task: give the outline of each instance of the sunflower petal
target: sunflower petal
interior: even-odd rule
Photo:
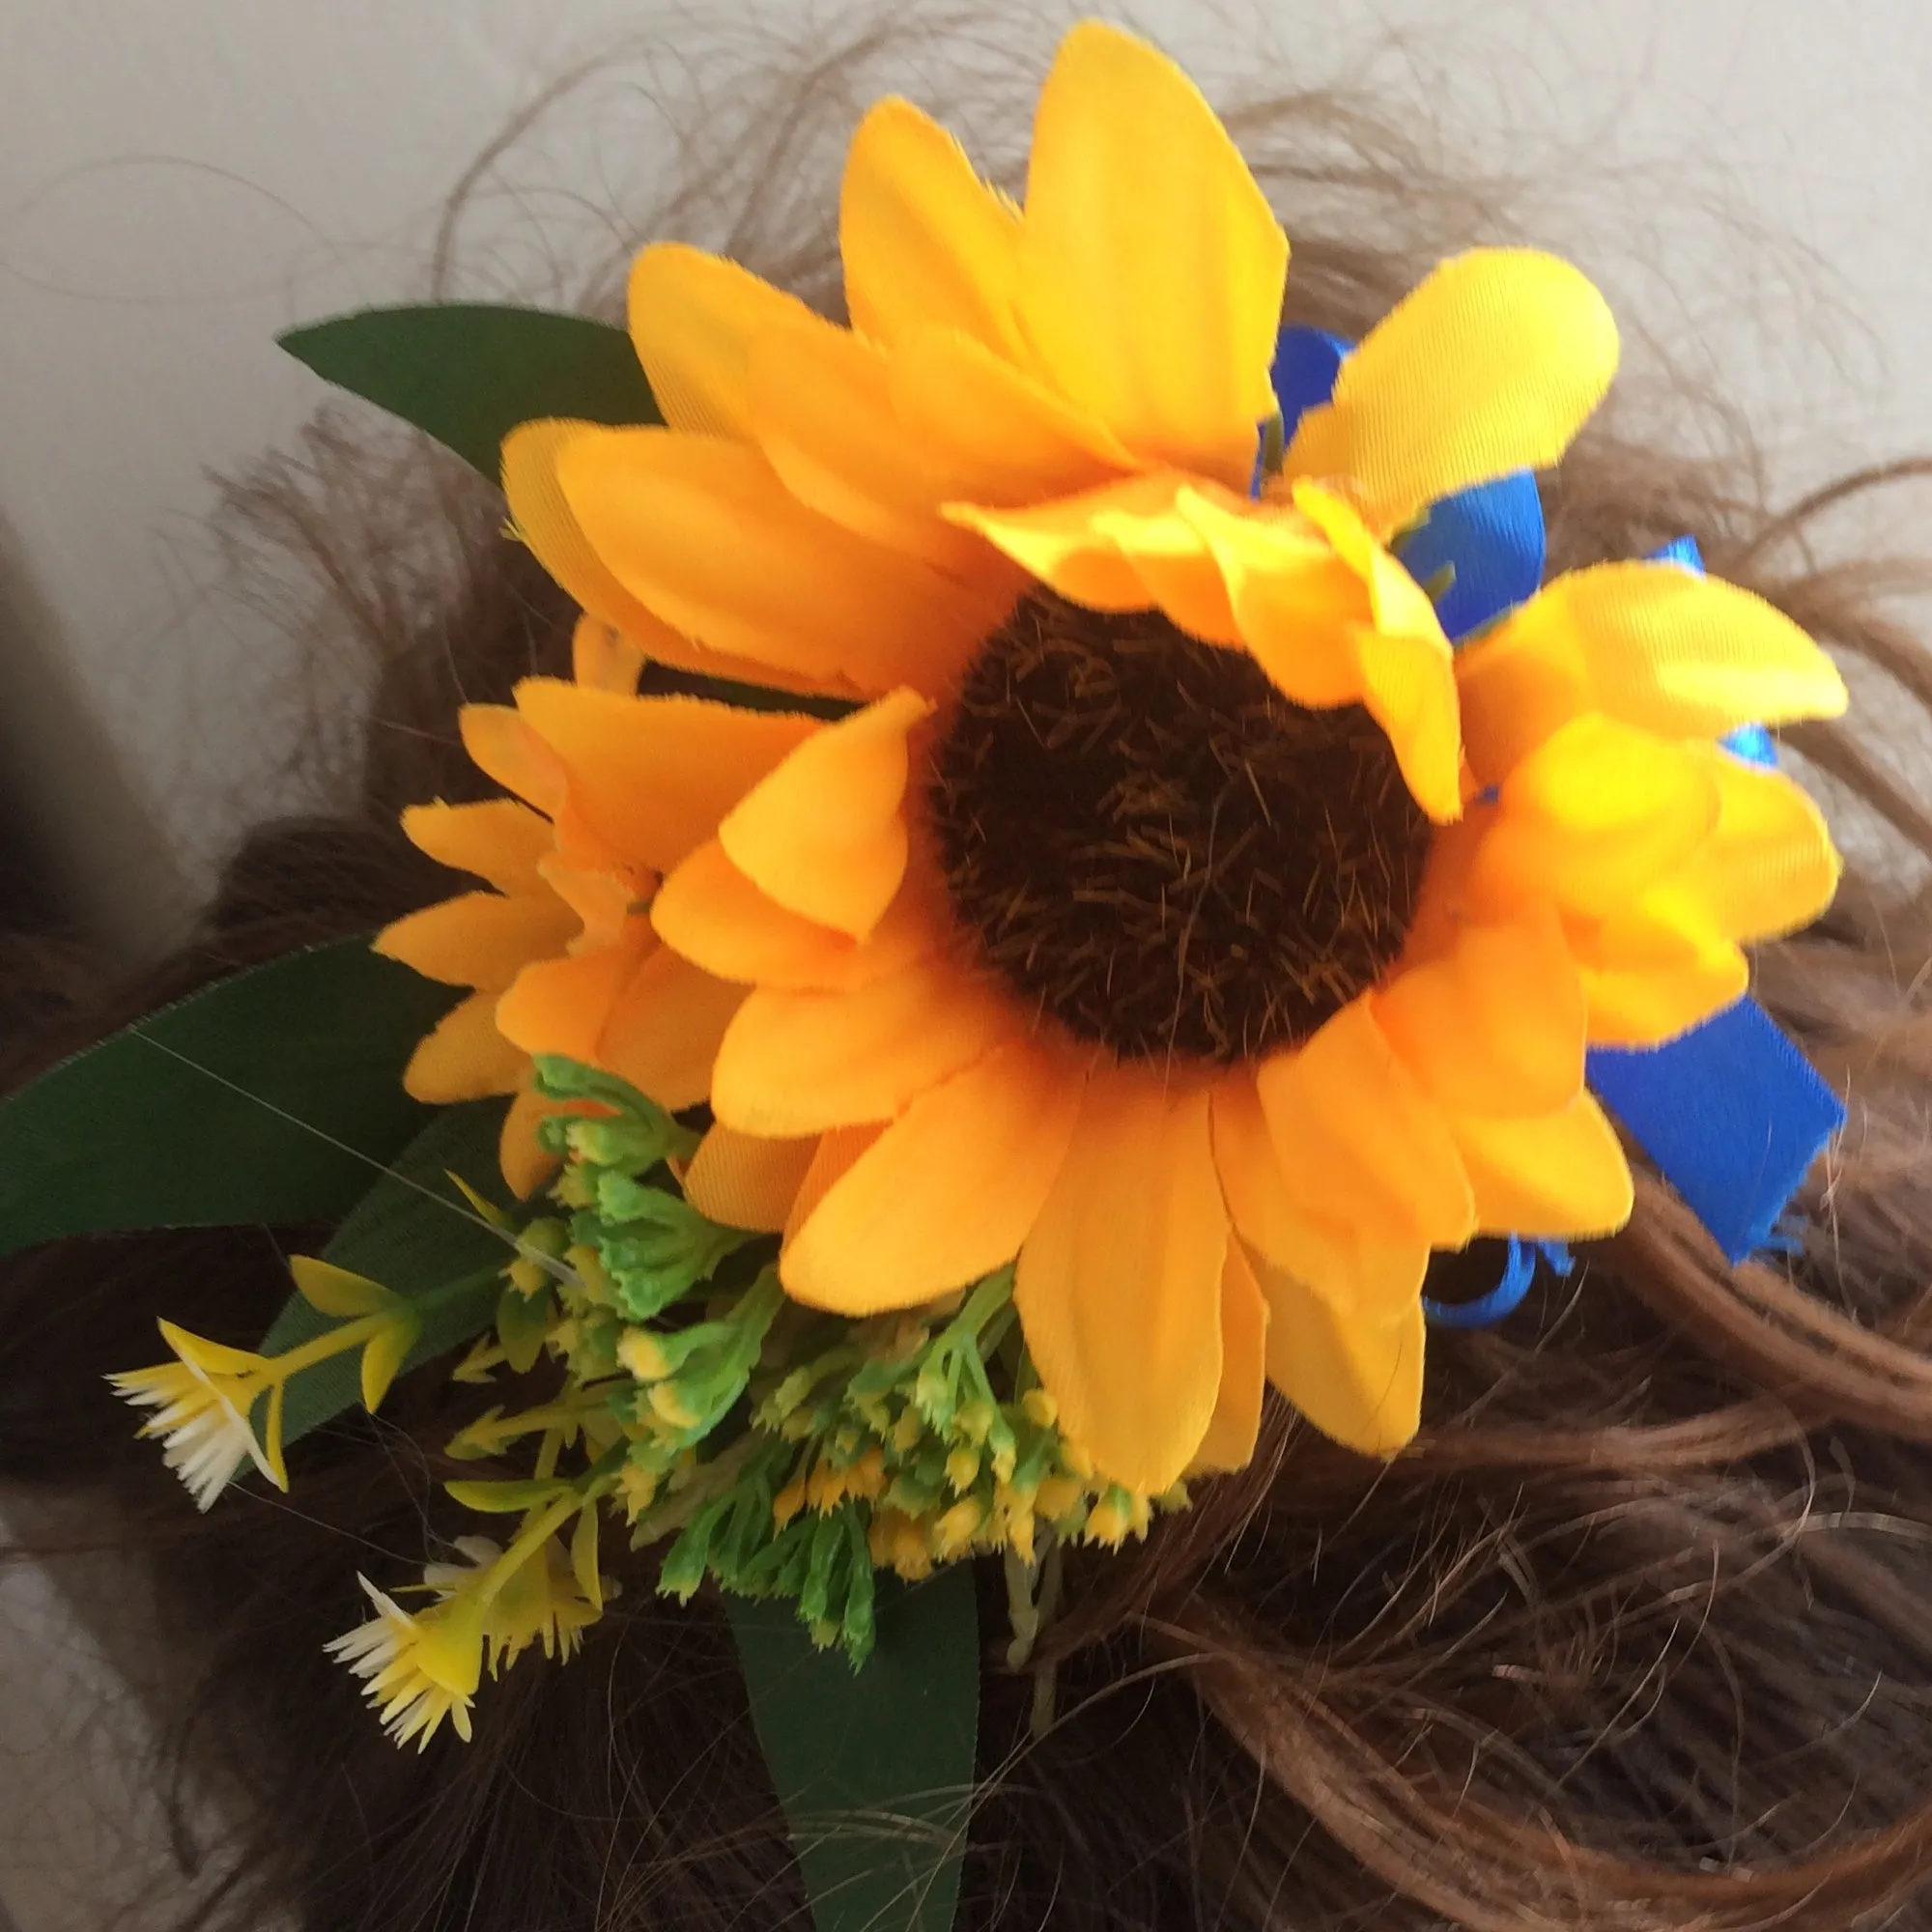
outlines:
[[[907,434],[893,406],[888,359],[876,345],[815,317],[786,324],[763,333],[751,351],[751,378],[758,446],[793,497],[845,529],[945,569],[967,571],[985,554],[970,535],[936,515],[951,481],[927,457],[923,441]]]
[[[514,531],[552,577],[586,612],[574,638],[573,674],[578,682],[626,693],[634,692],[643,658],[714,676],[766,684],[783,681],[781,673],[758,662],[710,650],[668,627],[622,585],[590,546],[564,497],[555,471],[559,453],[580,436],[605,434],[604,426],[563,419],[537,419],[518,426],[503,440],[501,475]],[[608,628],[600,633],[591,620]]]
[[[1619,357],[1615,324],[1602,296],[1580,272],[1556,258],[1525,249],[1480,249],[1457,256],[1439,266],[1378,326],[1342,365],[1331,402],[1304,414],[1286,457],[1286,475],[1345,478],[1374,527],[1386,532],[1411,522],[1430,502],[1515,470],[1547,468],[1556,462],[1607,390]]]
[[[1425,1241],[1392,1240],[1310,1215],[1292,1200],[1267,1127],[1253,1075],[1245,1070],[1231,1072],[1213,1092],[1212,1120],[1215,1158],[1230,1217],[1242,1241],[1270,1264],[1311,1283],[1337,1308],[1378,1321],[1395,1318],[1419,1294],[1431,1249]]]
[[[628,697],[554,679],[530,678],[517,686],[518,710],[554,752],[569,774],[570,798],[595,834],[627,861],[665,873],[714,834],[723,816],[764,776],[819,726],[803,715],[754,712],[691,697]]]
[[[513,707],[472,704],[459,708],[459,729],[466,752],[481,772],[553,820],[563,808],[567,794],[567,779],[560,760]]]
[[[543,1147],[536,1131],[544,1120],[564,1109],[537,1092],[527,1073],[506,1113],[499,1136],[498,1158],[503,1178],[517,1201],[527,1200],[559,1166],[559,1160]]]
[[[897,971],[937,949],[942,933],[916,882],[909,878],[870,937],[863,944],[776,904],[734,866],[715,839],[691,854],[668,879],[651,905],[651,919],[664,942],[717,978],[796,990],[837,991],[856,987]]]
[[[755,427],[748,376],[749,347],[763,328],[810,313],[797,298],[775,288],[734,263],[678,242],[647,245],[636,259],[628,281],[628,314],[631,336],[666,424],[677,432],[750,440]]]
[[[1720,800],[1717,780],[1695,747],[1663,739],[1598,713],[1587,713],[1569,722],[1513,770],[1500,788],[1498,809],[1472,859],[1469,888],[1476,903],[1504,913],[1528,900],[1554,895],[1567,910],[1595,915],[1614,913],[1694,853],[1718,824]]]
[[[1510,923],[1463,926],[1444,955],[1399,969],[1387,987],[1370,996],[1378,1027],[1427,1090],[1447,1108],[1507,1116],[1543,1114],[1560,1106],[1581,1088],[1587,1018],[1586,995],[1557,915],[1547,906],[1531,906]]]
[[[1006,197],[982,182],[955,137],[908,101],[894,97],[876,103],[860,122],[849,150],[839,196],[839,240],[848,309],[854,327],[872,340],[892,346],[922,327],[957,328],[1015,362],[1027,354],[1016,316],[1020,213]]]
[[[581,616],[572,635],[572,680],[578,684],[629,696],[635,695],[648,653],[611,624],[585,611]]]
[[[1302,1045],[1278,1053],[1258,1067],[1257,1086],[1279,1165],[1293,1202],[1306,1214],[1373,1234],[1378,1240],[1456,1247],[1473,1233],[1473,1208],[1466,1177],[1438,1107],[1398,1058],[1365,1000],[1357,999],[1330,1019]]]
[[[1842,678],[1830,659],[1803,630],[1763,599],[1718,579],[1652,561],[1601,564],[1561,577],[1458,658],[1471,764],[1484,782],[1496,782],[1571,717],[1593,708],[1665,737],[1717,737],[1747,724],[1840,715],[1848,700]]]
[[[1034,1225],[1065,1154],[1078,1108],[1081,1079],[1077,1065],[1031,1041],[1014,1040],[924,1091],[857,1156],[795,1223],[781,1259],[781,1276],[787,1291],[800,1301],[856,1316],[917,1304],[965,1285],[1011,1259]]]
[[[1144,42],[1098,22],[1085,22],[1066,35],[1042,91],[1035,123],[1021,246],[1021,311],[1029,338],[1062,392],[1101,418],[1136,453],[1246,489],[1256,455],[1257,426],[1276,410],[1268,378],[1289,255],[1286,238],[1237,150],[1195,86],[1174,64]]]
[[[384,928],[372,945],[376,952],[403,963],[426,978],[451,984],[499,989],[508,985],[528,962],[561,952],[580,924],[572,910],[552,895],[507,897],[476,891],[430,906]]]
[[[497,1004],[495,1018],[498,1031],[526,1054],[556,1056],[587,1064],[597,1063],[601,1034],[612,1005],[656,943],[646,921],[630,920],[619,943],[577,954],[542,960],[526,967]]]
[[[756,449],[715,439],[643,429],[607,431],[572,441],[559,456],[560,486],[586,537],[615,577],[663,620],[713,649],[819,681],[821,689],[879,693],[904,682],[932,693],[942,689],[1000,615],[1005,597],[967,587],[920,560],[859,536],[798,501]]]
[[[1354,635],[1371,613],[1368,587],[1313,523],[1298,511],[1235,505],[1189,486],[1177,495],[1177,509],[1196,526],[1216,560],[1242,641],[1277,689],[1295,703],[1323,708],[1360,700],[1363,696],[1362,668]]]
[[[1591,1044],[1647,1047],[1677,1037],[1742,997],[1749,985],[1749,966],[1737,944],[1713,931],[1666,895],[1654,894],[1604,920],[1565,919],[1566,936],[1579,970],[1589,1009],[1588,1036]]]
[[[1658,890],[1673,903],[1693,909],[1694,919],[1729,940],[1753,941],[1780,935],[1803,925],[1831,904],[1842,867],[1823,814],[1804,790],[1783,774],[1748,763],[1716,747],[1698,749],[1719,794],[1719,819],[1712,835]]]
[[[1099,520],[1110,510],[1153,509],[1172,498],[1177,479],[1160,475],[1130,478],[1053,501],[1007,510],[964,503],[949,504],[946,514],[953,521],[978,532],[1035,578],[1071,601],[1095,611],[1123,611],[1150,609],[1154,601],[1139,572]]]
[[[991,506],[1022,506],[1079,492],[1143,466],[1100,421],[1067,402],[1032,372],[1006,360],[974,337],[957,329],[930,327],[916,331],[895,347],[888,378],[891,402],[905,434],[922,447],[952,497]]]
[[[1259,1435],[1265,1380],[1265,1340],[1269,1310],[1240,1242],[1228,1241],[1222,1282],[1221,1320],[1223,1365],[1220,1390],[1213,1417],[1189,1467],[1189,1474],[1238,1470],[1252,1462]]]
[[[1264,1263],[1256,1267],[1257,1278],[1269,1308],[1267,1357],[1269,1378],[1281,1394],[1316,1428],[1330,1438],[1364,1455],[1388,1458],[1411,1441],[1419,1426],[1425,1343],[1425,1321],[1419,1299],[1391,1322],[1378,1323],[1347,1316],[1293,1276]]]
[[[875,1122],[832,1129],[817,1137],[816,1148],[788,1213],[782,1233],[786,1245],[797,1236],[832,1188],[847,1174],[860,1158],[884,1133],[888,1123]]]
[[[1086,1446],[1104,1474],[1131,1488],[1158,1493],[1180,1476],[1200,1448],[1216,1410],[1222,1377],[1221,1299],[1228,1230],[1211,1153],[1207,1092],[1177,1097],[1149,1070],[1102,1067],[1088,1082],[1068,1151],[1020,1252],[1013,1293],[1029,1350],[1070,1435]]]
[[[724,815],[717,837],[731,863],[780,907],[862,942],[869,936],[899,891],[906,869],[910,841],[903,805],[910,769],[908,736],[934,709],[929,698],[903,687],[807,738]]]
[[[959,1072],[1020,1031],[1024,1019],[1013,1008],[940,961],[922,961],[892,977],[841,993],[753,990],[727,1031],[715,1068],[711,1097],[716,1117],[742,1131],[771,1137],[790,1137],[894,1117],[928,1089]]]
[[[705,1134],[682,1178],[683,1191],[693,1207],[708,1218],[726,1226],[774,1233],[782,1231],[818,1149],[818,1139],[767,1140],[740,1133],[716,1123]]]
[[[480,991],[459,1003],[416,1047],[404,1072],[404,1088],[412,1097],[437,1104],[447,1104],[516,1092],[528,1065],[526,1055],[503,1037],[495,1024],[496,994]]]
[[[1581,1092],[1562,1108],[1541,1118],[1505,1120],[1451,1115],[1448,1122],[1470,1178],[1481,1232],[1537,1238],[1589,1238],[1613,1233],[1628,1221],[1634,1200],[1628,1164],[1613,1128],[1593,1096]]]
[[[595,1062],[625,1079],[667,1110],[676,1111],[706,1099],[719,1046],[744,997],[744,988],[712,979],[662,946],[646,957],[613,1000],[598,1040]]]
[[[428,804],[410,807],[402,813],[402,830],[416,847],[443,867],[481,877],[502,894],[544,891],[539,866],[554,850],[554,832],[548,820],[511,799],[498,799],[465,805]]]

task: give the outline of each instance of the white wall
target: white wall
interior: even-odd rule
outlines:
[[[220,597],[209,535],[210,476],[290,434],[320,388],[270,345],[277,327],[351,305],[419,295],[438,208],[462,170],[539,85],[628,32],[691,46],[753,15],[745,0],[674,16],[627,0],[0,0],[0,744],[29,768],[46,824],[106,923],[149,923],[243,819],[271,802],[289,725],[272,707],[282,649],[268,620]],[[1479,154],[1504,166],[1563,149],[1547,194],[1548,242],[1578,253],[1678,350],[1745,391],[1798,474],[1843,453],[1932,442],[1932,273],[1924,234],[1932,163],[1932,8],[1917,0],[1152,0],[1144,10],[1177,51],[1206,67],[1241,68],[1261,14],[1283,71],[1297,81],[1356,73],[1430,106]],[[594,99],[595,128],[554,116],[489,179],[500,189],[470,229],[472,281],[499,294],[534,267],[529,222],[553,222],[565,254],[596,232],[596,211],[649,170],[651,120],[615,86]],[[1754,266],[1713,208],[1763,231]],[[65,692],[85,715],[56,728]],[[150,814],[164,830],[161,847],[139,835]],[[523,241],[494,247],[491,222]]]

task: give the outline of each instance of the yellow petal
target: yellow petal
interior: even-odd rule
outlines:
[[[372,949],[430,979],[456,985],[499,989],[508,985],[529,961],[560,954],[579,926],[575,914],[553,895],[509,897],[479,891],[451,898],[394,923],[379,934]]]
[[[1252,1460],[1259,1435],[1265,1379],[1265,1340],[1269,1309],[1238,1240],[1227,1243],[1222,1284],[1221,1320],[1223,1365],[1220,1392],[1213,1417],[1190,1465],[1189,1474],[1242,1469]]]
[[[1372,613],[1368,586],[1307,516],[1271,505],[1238,505],[1196,488],[1179,491],[1176,507],[1201,532],[1218,565],[1241,639],[1276,688],[1293,702],[1321,709],[1362,700],[1365,692],[1355,634]]]
[[[556,475],[560,452],[582,437],[605,434],[602,426],[570,419],[535,419],[517,426],[502,441],[501,477],[514,530],[552,578],[587,611],[642,644],[668,636],[675,650],[674,635],[617,581],[593,551],[565,499]]]
[[[559,458],[559,476],[567,500],[596,552],[621,582],[662,619],[711,648],[818,680],[821,689],[876,694],[905,683],[932,694],[944,689],[1002,613],[1004,598],[963,585],[919,559],[861,537],[797,501],[757,450],[726,441],[645,429],[609,431],[569,443]]]
[[[949,518],[977,531],[1032,576],[1071,601],[1094,611],[1123,611],[1150,609],[1153,600],[1136,569],[1111,538],[1095,526],[1095,512],[1119,503],[1171,497],[1175,479],[1156,476],[1111,482],[1096,489],[1048,502],[1005,510],[961,502],[947,506]]]
[[[1267,1357],[1269,1377],[1277,1388],[1318,1430],[1339,1443],[1368,1456],[1390,1457],[1412,1440],[1419,1425],[1426,1326],[1419,1300],[1391,1322],[1378,1323],[1346,1316],[1294,1277],[1263,1263],[1255,1272],[1269,1308]]]
[[[1685,906],[1695,921],[1728,940],[1750,941],[1780,935],[1810,922],[1831,903],[1842,867],[1822,813],[1803,789],[1785,775],[1746,762],[1716,747],[1698,749],[1719,793],[1719,818],[1711,837],[1658,890],[1673,904]]]
[[[861,121],[848,153],[839,203],[839,240],[848,309],[855,328],[876,341],[893,345],[922,326],[957,328],[1014,361],[1027,353],[1015,317],[1020,216],[1008,198],[981,182],[957,140],[914,105],[896,97],[877,102]]]
[[[1276,410],[1268,373],[1279,325],[1288,256],[1286,238],[1237,150],[1192,81],[1151,45],[1092,20],[1066,35],[1042,91],[1035,122],[1021,244],[1021,311],[1030,340],[1062,392],[1098,416],[1135,453],[1246,489],[1255,458],[1259,424]]]
[[[908,734],[934,709],[928,698],[903,688],[808,737],[724,815],[717,837],[730,862],[779,906],[863,942],[869,936],[897,894],[905,873],[910,843],[903,805],[909,772]]]
[[[804,304],[731,262],[679,243],[666,242],[649,245],[637,256],[628,282],[628,311],[631,335],[665,421],[674,431],[749,440],[754,429],[748,379],[749,347],[762,328],[809,313]]]
[[[1304,1045],[1276,1054],[1258,1068],[1257,1085],[1279,1164],[1294,1204],[1305,1213],[1353,1229],[1383,1242],[1458,1246],[1473,1232],[1473,1208],[1467,1180],[1440,1112],[1381,1034],[1367,1001],[1357,999],[1323,1025]]]
[[[706,1132],[681,1180],[686,1197],[700,1213],[725,1226],[776,1233],[782,1231],[819,1145],[816,1138],[770,1140],[741,1134],[719,1123]]]
[[[752,349],[751,379],[757,444],[792,496],[846,529],[943,568],[969,572],[984,552],[971,537],[937,515],[938,505],[950,492],[948,477],[927,459],[923,442],[908,434],[892,405],[888,360],[877,346],[814,316],[767,330]]]
[[[504,894],[542,892],[543,882],[537,867],[554,851],[554,831],[546,819],[512,800],[505,799],[455,806],[439,803],[410,807],[402,813],[402,829],[412,843],[441,866],[477,875]]]
[[[1589,1009],[1588,1035],[1592,1044],[1650,1046],[1677,1037],[1743,996],[1749,986],[1748,965],[1738,946],[1671,904],[1666,895],[1649,895],[1646,900],[1603,920],[1566,918],[1566,934],[1580,974]]]
[[[899,970],[935,950],[943,936],[919,882],[908,880],[870,937],[864,944],[779,906],[740,872],[715,839],[691,854],[668,878],[651,905],[651,920],[663,940],[702,969],[724,980],[801,990],[838,990],[859,986]]]
[[[497,1032],[494,1016],[497,995],[480,991],[464,1000],[418,1044],[405,1069],[404,1088],[412,1097],[439,1105],[515,1092],[527,1068],[526,1057]]]
[[[587,1064],[597,1062],[602,1031],[615,1000],[656,944],[646,921],[634,919],[620,943],[571,956],[544,960],[527,966],[497,1002],[494,1022],[506,1038],[526,1053],[557,1056]]]
[[[724,1038],[716,1065],[711,1097],[717,1118],[746,1132],[771,1137],[795,1137],[838,1126],[890,1119],[925,1091],[963,1069],[1022,1029],[1023,1017],[1008,1003],[943,962],[931,959],[863,987],[838,993],[755,990],[744,1003]]]
[[[1579,271],[1558,259],[1530,250],[1480,249],[1445,261],[1378,324],[1343,364],[1331,402],[1304,414],[1287,456],[1286,475],[1344,478],[1374,527],[1386,532],[1410,522],[1432,501],[1515,470],[1553,466],[1604,396],[1615,372],[1618,351],[1615,324],[1601,295]]]
[[[1253,1073],[1236,1068],[1215,1088],[1212,1108],[1214,1152],[1225,1203],[1236,1233],[1259,1256],[1313,1284],[1336,1306],[1378,1321],[1391,1320],[1418,1296],[1430,1251],[1428,1243],[1388,1239],[1308,1214],[1292,1199],[1269,1134]]]
[[[787,1292],[801,1301],[856,1317],[911,1306],[964,1286],[1012,1259],[1035,1221],[1066,1148],[1081,1090],[1077,1066],[1034,1042],[1015,1040],[922,1094],[851,1162],[788,1234],[780,1272]]]
[[[1529,906],[1510,923],[1463,926],[1446,954],[1400,968],[1388,985],[1370,997],[1379,1029],[1422,1083],[1446,1108],[1509,1116],[1543,1114],[1561,1105],[1581,1088],[1588,1008],[1580,979],[1553,908]]]
[[[723,815],[783,757],[818,728],[816,721],[803,715],[754,712],[689,697],[627,697],[553,679],[530,678],[516,687],[519,710],[568,770],[571,798],[597,836],[632,863],[665,873],[714,834]]]
[[[890,402],[907,436],[921,446],[952,497],[984,505],[1019,506],[1084,490],[1143,466],[1096,417],[1074,407],[1030,370],[1016,366],[974,337],[956,328],[926,327],[908,336],[894,349],[889,377]]]
[[[1179,498],[1203,496],[1172,471],[1134,477],[1037,506],[1008,511],[955,504],[948,514],[978,531],[1041,582],[1087,608],[1116,610],[1160,609],[1181,630],[1204,640],[1231,646],[1242,641],[1218,558]]]
[[[561,762],[513,707],[470,704],[460,708],[457,720],[463,743],[473,763],[490,778],[553,820],[563,808],[568,785]]]
[[[1013,1293],[1030,1351],[1067,1433],[1090,1450],[1102,1473],[1130,1488],[1158,1493],[1179,1477],[1200,1449],[1217,1406],[1222,1377],[1221,1299],[1228,1230],[1210,1148],[1208,1093],[1176,1095],[1148,1068],[1100,1067],[1090,1077],[1068,1150],[1020,1254]]]
[[[611,624],[585,611],[572,633],[572,676],[575,683],[628,696],[634,695],[648,653]]]
[[[1629,1218],[1633,1199],[1630,1170],[1614,1131],[1593,1096],[1581,1092],[1563,1108],[1537,1119],[1499,1120],[1452,1114],[1449,1123],[1471,1179],[1481,1232],[1564,1239],[1595,1237],[1616,1232]]]
[[[665,948],[659,948],[643,961],[615,998],[599,1037],[596,1060],[670,1112],[692,1106],[706,1098],[720,1044],[744,997],[744,988],[714,980]]]
[[[564,1109],[538,1093],[527,1075],[506,1113],[499,1138],[499,1166],[513,1196],[520,1201],[529,1198],[560,1165],[556,1157],[544,1149],[536,1136],[540,1122]]]
[[[818,1137],[815,1150],[782,1230],[785,1244],[791,1243],[834,1186],[847,1174],[860,1158],[885,1133],[887,1122],[868,1122],[831,1129]]]
[[[1694,747],[1664,740],[1598,713],[1587,713],[1564,725],[1512,771],[1500,789],[1498,807],[1472,860],[1470,886],[1478,904],[1505,912],[1524,901],[1553,895],[1568,909],[1597,915],[1617,912],[1694,852],[1718,823],[1719,796],[1716,780]]]
[[[1571,717],[1594,708],[1666,737],[1718,737],[1745,724],[1840,715],[1847,704],[1846,689],[1833,662],[1796,624],[1758,596],[1717,579],[1656,563],[1625,562],[1600,565],[1562,576],[1458,657],[1470,760],[1481,781],[1494,783]]]
[[[1435,823],[1450,823],[1461,814],[1463,756],[1460,706],[1453,652],[1430,599],[1406,569],[1374,538],[1351,504],[1315,483],[1302,480],[1293,489],[1293,505],[1326,536],[1347,567],[1360,578],[1369,598],[1368,623],[1354,626],[1350,634],[1358,665],[1360,699],[1386,733],[1411,793]]]

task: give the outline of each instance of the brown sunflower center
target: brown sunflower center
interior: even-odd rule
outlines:
[[[1197,642],[1155,612],[1095,613],[1043,591],[1026,599],[980,651],[935,754],[929,800],[950,898],[985,959],[1023,998],[1122,1059],[1184,1056],[1225,1065],[1304,1037],[1378,978],[1400,952],[1431,836],[1380,728],[1359,705],[1313,711],[1281,697],[1248,654]]]

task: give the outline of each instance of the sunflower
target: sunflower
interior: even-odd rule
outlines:
[[[1566,1239],[1614,1231],[1633,1198],[1620,1142],[1582,1082],[1586,1045],[1662,1042],[1745,992],[1744,942],[1796,926],[1830,899],[1837,864],[1820,816],[1791,782],[1722,749],[1731,729],[1842,709],[1841,680],[1803,632],[1746,591],[1661,563],[1609,564],[1558,579],[1459,650],[1393,547],[1446,497],[1558,459],[1612,380],[1617,335],[1600,295],[1571,267],[1527,250],[1476,251],[1439,267],[1345,359],[1332,392],[1267,459],[1288,243],[1237,151],[1190,81],[1145,43],[1091,22],[1065,39],[1039,99],[1023,211],[981,181],[949,134],[902,100],[874,107],[855,134],[839,207],[849,328],[825,321],[732,264],[675,244],[646,248],[631,277],[631,329],[668,427],[527,424],[505,442],[504,477],[518,532],[597,623],[668,664],[851,699],[836,723],[533,679],[514,714],[559,774],[542,809],[630,867],[625,929],[701,1001],[645,989],[574,1037],[668,1106],[706,1098],[714,1121],[685,1178],[693,1202],[720,1220],[781,1233],[781,1280],[798,1301],[856,1317],[929,1302],[1010,1263],[1028,1350],[1068,1432],[1116,1481],[1144,1493],[1251,1454],[1265,1378],[1337,1439],[1388,1454],[1417,1426],[1428,1258],[1485,1233]],[[563,1030],[579,959],[529,965],[494,1008],[510,1042]]]
[[[418,848],[449,868],[476,875],[487,885],[408,916],[380,933],[376,949],[430,978],[469,991],[417,1048],[404,1072],[407,1092],[439,1105],[513,1094],[500,1139],[504,1178],[520,1198],[532,1191],[554,1164],[535,1131],[546,1113],[583,1110],[545,1100],[534,1086],[533,1056],[553,1054],[614,1070],[672,1107],[694,1104],[706,1094],[711,1052],[739,994],[663,951],[646,913],[666,852],[648,840],[638,849],[634,810],[615,811],[615,841],[601,837],[574,799],[563,759],[531,722],[543,721],[567,751],[576,749],[568,729],[545,709],[544,686],[532,686],[520,708],[469,704],[459,713],[462,737],[476,765],[516,796],[469,805],[428,804],[406,811],[402,828]],[[642,650],[586,613],[574,637],[574,681],[556,691],[603,696],[634,692],[643,661]],[[804,721],[782,720],[766,728],[770,760],[798,740]],[[702,728],[681,733],[702,756]]]

